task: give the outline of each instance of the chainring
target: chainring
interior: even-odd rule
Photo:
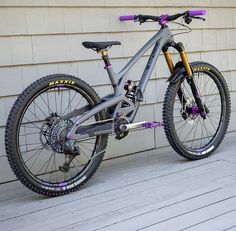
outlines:
[[[114,130],[116,135],[115,138],[116,139],[120,140],[124,138],[128,135],[129,131],[122,131],[120,127],[122,126],[120,125],[124,125],[129,123],[128,119],[124,117],[121,117],[117,118],[114,122]]]

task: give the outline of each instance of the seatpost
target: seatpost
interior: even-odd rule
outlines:
[[[103,60],[105,64],[104,69],[106,69],[112,85],[114,89],[114,92],[117,93],[118,87],[118,79],[116,75],[110,62],[108,54],[108,50],[106,49],[102,49],[104,50],[100,50],[96,51],[100,54],[101,54]]]
[[[102,50],[99,50],[98,53],[101,54],[101,55],[103,59],[105,64],[105,68],[108,68],[110,65],[111,67],[111,65],[108,55],[108,50],[106,49]]]

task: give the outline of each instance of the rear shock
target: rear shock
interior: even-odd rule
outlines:
[[[128,80],[124,87],[124,90],[126,90],[126,92],[125,96],[129,99],[134,103],[135,99],[135,93],[137,86],[134,84],[136,83],[130,80]]]

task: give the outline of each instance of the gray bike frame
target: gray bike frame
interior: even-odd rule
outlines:
[[[88,106],[78,109],[72,112],[67,115],[63,116],[64,119],[68,119],[76,116],[81,115],[75,122],[69,133],[67,134],[67,138],[72,140],[76,140],[93,136],[97,135],[99,134],[86,134],[82,135],[76,133],[78,126],[87,120],[101,111],[111,107],[116,106],[111,119],[115,120],[114,119],[118,114],[126,117],[129,113],[128,119],[131,124],[135,116],[139,106],[139,102],[134,103],[121,92],[124,90],[125,80],[125,76],[128,72],[145,53],[153,46],[154,46],[143,73],[141,78],[138,84],[138,88],[142,96],[152,73],[154,67],[162,49],[167,43],[171,43],[173,39],[172,35],[168,27],[162,27],[133,57],[132,58],[119,73],[115,73],[112,66],[107,66],[106,68],[111,82],[114,90],[114,94],[108,95],[102,98],[102,102],[98,105],[89,110]],[[105,131],[102,131],[101,134],[110,134],[114,132],[114,127],[112,126]],[[123,101],[130,106],[122,107]]]

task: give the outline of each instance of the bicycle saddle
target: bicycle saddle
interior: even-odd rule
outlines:
[[[112,46],[113,45],[120,45],[122,44],[118,41],[114,41],[102,42],[92,42],[86,41],[81,44],[86,48],[91,49],[105,49]]]

